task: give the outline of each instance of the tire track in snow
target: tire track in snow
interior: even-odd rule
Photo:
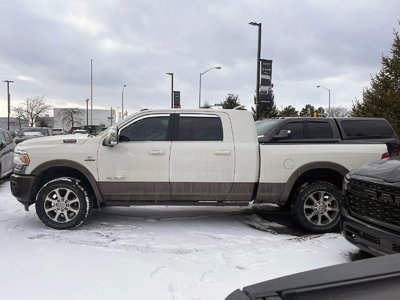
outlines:
[[[163,265],[164,266],[160,266],[158,267],[150,273],[150,277],[151,279],[163,269],[164,269],[167,267]]]

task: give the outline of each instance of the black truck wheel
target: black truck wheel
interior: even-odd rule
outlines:
[[[36,207],[36,212],[40,220],[46,225],[54,229],[70,229],[75,228],[81,225],[88,215],[91,209],[91,204],[87,193],[79,183],[79,181],[73,178],[64,177],[53,180],[44,185],[40,190],[37,196],[35,205]]]
[[[340,205],[342,197],[340,189],[328,182],[314,182],[301,187],[300,187],[292,206],[292,213],[298,223],[305,229],[310,232],[319,233],[331,232],[338,229],[340,220]]]

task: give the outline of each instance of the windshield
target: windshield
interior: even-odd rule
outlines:
[[[269,120],[256,121],[255,124],[257,132],[257,135],[260,137],[264,136],[270,132],[277,124],[279,120],[280,119],[267,119]]]

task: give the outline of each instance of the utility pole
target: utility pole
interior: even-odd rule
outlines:
[[[91,59],[91,99],[90,97],[91,101],[91,125],[93,125],[93,59]]]
[[[171,76],[171,108],[174,108],[173,97],[173,88],[174,78],[174,74],[169,72],[170,73],[166,73],[166,74]]]
[[[123,85],[122,94],[122,109],[121,107],[122,111],[122,117],[121,117],[123,120],[124,116],[124,90],[126,86],[127,85]]]
[[[331,91],[330,89],[325,87],[326,86],[319,85],[315,87],[320,88],[322,88],[326,90],[327,92],[328,90],[328,117],[331,117]]]
[[[3,82],[7,83],[7,90],[8,106],[8,115],[7,130],[10,130],[10,97],[9,88],[9,84],[14,82],[15,81],[8,80],[4,80]]]
[[[111,116],[110,114],[111,127],[113,124],[113,109],[111,106]]]
[[[87,127],[89,127],[88,124],[89,126],[88,122],[89,124],[88,119],[89,119],[88,116],[88,106],[89,98],[85,100],[86,102],[86,123]]]
[[[254,22],[250,22],[249,25],[256,26],[258,26],[258,38],[257,57],[257,66],[256,93],[256,120],[258,120],[259,116],[259,102],[260,78],[260,65],[261,45],[261,40],[262,24],[260,23]]]

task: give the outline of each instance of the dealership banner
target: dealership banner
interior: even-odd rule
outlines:
[[[174,108],[181,108],[180,101],[180,91],[173,91],[173,98]]]
[[[259,102],[262,103],[270,103],[272,99],[272,60],[262,59],[260,59],[261,69],[259,97]]]
[[[267,75],[272,76],[272,60],[260,59],[261,65],[261,75]]]

